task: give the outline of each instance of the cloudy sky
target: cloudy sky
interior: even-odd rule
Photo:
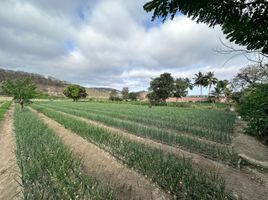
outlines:
[[[199,71],[205,72],[212,71],[221,79],[229,79],[242,67],[249,63],[244,57],[236,57],[226,63],[232,55],[225,55],[217,53],[215,49],[223,48],[220,39],[227,43],[219,27],[212,29],[203,24],[198,24],[179,14],[173,21],[168,20],[164,24],[160,21],[151,22],[151,13],[146,13],[141,6],[147,1],[141,0],[31,0],[1,0],[0,9],[0,68],[19,70],[53,76],[57,78],[90,87],[111,87],[119,89],[126,86],[135,91],[147,89],[151,78],[155,77],[164,72],[170,72],[175,77],[191,77]],[[197,88],[189,94],[198,93]]]

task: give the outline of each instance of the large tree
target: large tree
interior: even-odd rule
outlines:
[[[240,70],[237,75],[233,78],[232,83],[233,88],[237,90],[242,89],[244,89],[252,85],[260,83],[268,83],[268,65],[254,64],[256,65],[250,65],[244,68],[240,69]]]
[[[153,20],[158,17],[164,20],[169,16],[173,19],[177,13],[181,13],[193,19],[206,24],[212,27],[220,25],[224,33],[230,41],[240,45],[246,46],[248,50],[255,51],[261,51],[264,55],[268,55],[268,1],[266,0],[151,0],[143,6],[147,12],[153,12]]]
[[[164,73],[159,76],[161,77],[158,77],[152,80],[150,83],[149,91],[154,94],[152,95],[150,96],[152,97],[156,97],[156,99],[161,100],[159,101],[165,102],[167,98],[171,96],[174,89],[174,80],[170,73]]]
[[[64,89],[63,93],[66,97],[71,98],[74,100],[72,101],[77,101],[81,98],[85,98],[88,94],[87,95],[86,90],[84,87],[77,85],[73,85],[73,84],[68,86]]]
[[[176,97],[176,101],[178,97],[179,98],[187,96],[188,92],[188,89],[192,89],[193,87],[191,83],[190,79],[186,78],[178,78],[175,80],[174,93],[174,97]]]
[[[16,102],[20,104],[21,110],[23,109],[25,103],[30,101],[29,100],[32,98],[34,98],[37,93],[35,84],[31,79],[27,78],[23,79],[11,80],[7,80],[2,83],[2,91],[4,94],[12,96]]]

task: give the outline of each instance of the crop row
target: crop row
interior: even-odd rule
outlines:
[[[134,116],[147,118],[155,120],[160,120],[164,122],[169,122],[175,124],[184,124],[191,127],[200,127],[222,132],[226,132],[227,134],[232,133],[235,116],[232,112],[228,112],[213,110],[209,110],[190,108],[181,108],[159,107],[154,107],[151,109],[145,106],[129,105],[106,104],[104,103],[76,103],[76,107],[87,109],[87,108],[96,109],[100,111],[106,111]],[[60,106],[71,106],[74,104],[70,102],[62,102],[60,103],[57,102],[48,104],[54,104]]]
[[[173,134],[179,133],[183,133],[189,135],[191,135],[209,140],[216,142],[225,144],[229,144],[231,141],[231,134],[225,133],[227,132],[222,132],[215,130],[202,127],[194,126],[190,126],[186,124],[181,122],[179,123],[172,122],[165,120],[153,119],[148,117],[144,117],[133,115],[127,114],[123,114],[120,112],[102,110],[98,108],[92,108],[91,106],[85,107],[81,107],[77,106],[74,104],[68,104],[68,105],[63,107],[68,109],[71,110],[86,111],[90,113],[94,113],[99,115],[103,115],[115,119],[119,119],[121,120],[135,122],[143,125],[156,127],[160,129],[167,130],[168,130],[175,133]],[[62,108],[63,106],[59,106],[51,104],[46,104],[47,107],[51,107],[55,109]]]
[[[11,103],[10,101],[5,101],[5,102],[1,104],[0,109],[0,121],[3,119],[5,114],[9,107],[10,107]]]
[[[70,151],[66,148],[62,142],[48,127],[38,120],[36,118],[32,113],[27,110],[21,112],[16,107],[14,115],[14,123],[16,136],[18,164],[20,168],[22,176],[22,182],[24,199],[113,199],[112,191],[105,186],[101,186],[96,180],[84,174],[81,168],[81,160],[74,158]]]
[[[237,162],[238,158],[237,154],[230,149],[226,147],[220,146],[216,144],[205,143],[202,141],[189,137],[182,135],[177,134],[173,134],[169,132],[162,129],[158,129],[153,127],[149,127],[128,121],[120,120],[111,117],[100,115],[93,113],[85,111],[77,110],[66,108],[58,107],[57,110],[70,114],[77,116],[84,117],[92,120],[97,121],[110,126],[116,127],[129,132],[130,133],[138,136],[147,138],[162,142],[167,144],[177,146],[184,149],[189,150],[193,152],[199,153],[207,157],[214,159],[223,161],[231,164],[235,166]],[[45,108],[45,106],[35,105],[35,107],[41,107]]]
[[[166,102],[166,104],[161,104],[158,106],[173,107],[178,107],[193,108],[212,109],[228,110],[228,104],[219,103],[201,102]],[[87,102],[93,102],[104,103],[123,104],[134,105],[149,106],[149,102],[147,101],[111,101],[104,99],[98,99],[91,98],[87,99],[84,99],[80,101]]]
[[[165,190],[171,193],[175,199],[229,199],[230,195],[226,191],[224,181],[217,176],[216,174],[212,173],[209,174],[193,168],[189,160],[176,158],[175,156],[169,154],[167,155],[161,150],[151,148],[143,144],[131,141],[117,134],[114,134],[105,129],[90,125],[73,117],[67,116],[47,108],[35,105],[31,106],[61,124],[66,128],[70,129],[82,137],[99,146],[112,154],[130,167],[133,168],[144,175],[150,178]]]

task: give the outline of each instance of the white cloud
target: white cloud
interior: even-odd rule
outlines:
[[[191,77],[195,73],[199,71],[213,71],[221,78],[231,78],[237,70],[248,62],[242,57],[238,57],[223,65],[230,55],[219,54],[214,51],[220,44],[219,38],[224,39],[222,32],[218,27],[211,29],[203,24],[198,24],[183,16],[178,16],[172,21],[167,21],[163,24],[151,23],[150,15],[144,12],[142,6],[147,1],[117,0],[112,1],[106,0],[92,1],[80,0],[75,1],[69,0],[50,1],[44,0],[37,1],[31,0],[4,0],[0,6],[0,66],[55,76],[61,79],[89,86],[103,86],[120,88],[128,86],[135,90],[147,88],[151,77],[155,77],[163,72],[170,72],[175,76]]]

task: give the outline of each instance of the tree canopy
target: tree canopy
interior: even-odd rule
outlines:
[[[122,93],[122,99],[124,100],[128,100],[129,98],[129,91],[128,87],[124,87],[122,90],[121,95]]]
[[[63,93],[66,97],[74,99],[73,100],[73,101],[77,101],[81,98],[85,98],[88,94],[87,95],[86,90],[85,88],[78,85],[70,85],[68,86],[64,89]]]
[[[130,92],[129,95],[129,99],[133,101],[136,101],[138,97],[138,93],[134,92]]]
[[[152,19],[161,18],[164,20],[169,17],[174,18],[177,13],[181,13],[198,22],[204,23],[212,27],[220,25],[224,33],[230,41],[240,45],[246,46],[248,50],[257,51],[261,51],[263,54],[268,55],[268,1],[266,0],[230,0],[226,1],[220,0],[151,0],[143,6],[146,12],[153,12],[153,16]]]
[[[202,95],[202,87],[207,87],[208,85],[208,83],[206,75],[205,76],[202,72],[198,72],[198,74],[195,74],[194,83],[194,85],[199,86],[201,91],[201,97]]]
[[[245,120],[248,122],[248,126],[246,129],[247,133],[257,137],[266,139],[266,143],[268,144],[268,84],[257,84],[255,85],[250,87],[244,90],[240,99],[238,108],[238,112],[243,118]]]
[[[229,81],[225,80],[218,80],[216,86],[213,91],[212,90],[211,96],[217,99],[221,97],[222,96],[226,97],[226,98],[230,97],[231,93],[231,91],[228,86],[229,86]]]
[[[257,64],[253,65],[250,65],[244,68],[240,69],[239,73],[233,78],[232,83],[233,88],[238,90],[240,89],[244,89],[252,85],[259,83],[268,83],[268,65],[264,65]]]
[[[23,79],[11,80],[7,80],[2,83],[2,90],[4,94],[12,96],[16,102],[17,102],[21,105],[21,109],[23,109],[24,104],[30,100],[32,98],[34,98],[37,93],[35,84],[31,79],[27,78]]]
[[[150,83],[149,91],[154,94],[149,95],[148,97],[155,97],[161,101],[165,102],[166,99],[171,96],[174,89],[174,80],[170,73],[164,73],[159,76],[161,77],[158,77],[152,80]]]
[[[119,97],[118,92],[116,89],[112,89],[114,90],[111,90],[109,97],[109,100],[114,101],[119,101],[123,100]]]
[[[212,85],[213,85],[217,84],[218,80],[215,76],[213,72],[207,72],[206,76],[207,82],[209,89],[208,95],[209,94],[210,96],[210,92]]]
[[[188,92],[188,88],[190,89],[194,88],[193,87],[191,83],[190,79],[186,78],[178,78],[175,80],[174,97],[179,98],[187,96]]]

